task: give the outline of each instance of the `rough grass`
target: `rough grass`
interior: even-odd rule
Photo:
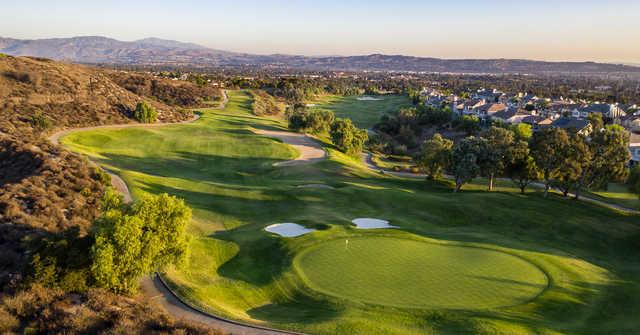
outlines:
[[[168,192],[185,199],[194,211],[190,260],[183,268],[166,270],[166,278],[183,297],[215,313],[236,319],[317,334],[458,334],[465,333],[522,334],[570,334],[635,333],[640,327],[640,321],[633,312],[640,309],[639,218],[552,195],[545,200],[537,189],[521,196],[509,185],[500,186],[497,192],[486,192],[485,181],[466,186],[462,193],[452,194],[450,181],[409,180],[370,172],[356,159],[345,156],[330,148],[328,161],[305,166],[273,167],[274,162],[291,159],[296,153],[285,144],[251,133],[250,127],[283,128],[281,121],[252,116],[249,97],[243,92],[230,92],[230,102],[224,111],[204,110],[202,119],[194,123],[149,129],[104,130],[73,134],[63,139],[65,143],[121,173],[137,197],[144,193]],[[427,238],[436,243],[453,243],[492,249],[518,256],[539,267],[550,279],[549,288],[532,300],[510,307],[484,309],[472,302],[458,310],[435,308],[404,308],[366,304],[325,294],[308,288],[293,266],[296,255],[309,248],[336,239],[363,237],[392,236],[404,239]],[[295,238],[280,238],[264,232],[264,227],[278,222],[293,222],[320,229],[314,233]],[[389,220],[401,229],[365,232],[351,227],[350,221],[357,217],[375,217]],[[312,183],[323,183],[336,187],[332,190],[296,187]],[[441,302],[457,296],[454,289],[442,290]],[[497,271],[507,278],[518,278],[518,268],[512,273],[504,269]],[[398,257],[411,260],[409,248],[401,247]]]
[[[344,118],[350,118],[358,127],[367,129],[371,127],[380,120],[380,117],[386,113],[394,112],[403,107],[412,107],[411,102],[407,96],[401,95],[384,95],[375,97],[383,100],[371,101],[362,101],[358,100],[359,96],[344,96],[328,95],[316,99],[308,103],[317,105],[312,108],[332,111],[337,117]]]

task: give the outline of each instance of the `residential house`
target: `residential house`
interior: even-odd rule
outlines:
[[[617,119],[625,115],[624,111],[615,104],[610,104],[596,103],[578,109],[573,111],[571,115],[574,117],[586,118],[593,113],[597,113],[602,114],[603,117],[607,117]]]
[[[497,103],[488,103],[483,105],[476,108],[476,115],[480,118],[485,119],[492,116],[493,114],[507,110],[508,108],[505,104]]]
[[[592,132],[592,126],[589,120],[579,118],[569,117],[562,117],[555,120],[551,123],[551,127],[555,127],[567,130],[567,131],[576,133],[587,136]]]

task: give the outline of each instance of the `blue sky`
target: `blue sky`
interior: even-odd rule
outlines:
[[[335,0],[299,1],[167,1],[34,1],[0,0],[0,36],[22,38],[68,37],[82,35],[102,35],[124,40],[134,40],[150,36],[196,43],[217,49],[264,54],[278,53],[314,55],[347,55],[377,53],[456,58],[517,58],[559,60],[590,60],[640,63],[640,1],[615,0],[603,1],[584,0],[482,1],[416,1],[412,0],[364,1]]]

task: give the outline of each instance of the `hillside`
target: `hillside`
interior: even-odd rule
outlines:
[[[0,333],[9,333],[16,329],[34,333],[96,333],[100,331],[146,333],[157,331],[201,334],[214,333],[209,330],[174,320],[137,298],[118,296],[99,289],[90,289],[80,294],[67,292],[57,288],[47,288],[34,283],[44,279],[35,264],[34,251],[54,245],[65,253],[74,253],[74,243],[82,243],[96,218],[100,214],[101,200],[109,180],[107,175],[89,164],[86,159],[49,142],[45,136],[60,128],[135,122],[130,118],[132,110],[139,101],[147,100],[158,109],[162,121],[177,121],[191,118],[193,114],[180,111],[181,106],[170,106],[157,100],[154,96],[141,97],[120,86],[102,71],[79,65],[65,64],[49,60],[0,55],[0,251]],[[37,265],[52,266],[48,258]]]
[[[589,62],[549,62],[513,59],[445,59],[378,54],[353,56],[311,57],[288,55],[256,55],[224,51],[208,48],[195,44],[151,38],[128,42],[102,37],[90,36],[83,37],[31,40],[0,38],[0,52],[12,55],[25,55],[72,61],[82,63],[92,63],[206,67],[234,67],[283,68],[310,70],[392,71],[409,71],[465,73],[598,73],[629,72],[640,73],[640,67],[626,65],[608,64]]]

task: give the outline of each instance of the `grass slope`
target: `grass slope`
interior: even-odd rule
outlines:
[[[367,129],[370,128],[379,121],[382,115],[396,111],[403,107],[412,107],[411,102],[407,96],[399,95],[392,95],[376,96],[375,98],[379,100],[362,101],[357,99],[362,96],[345,96],[327,95],[310,102],[310,104],[315,104],[312,108],[328,110],[333,112],[337,117],[344,118],[349,118],[359,127]]]
[[[277,128],[285,126],[280,120],[251,116],[249,97],[243,92],[232,92],[225,111],[203,110],[202,119],[194,123],[149,129],[105,130],[75,133],[63,139],[64,143],[120,173],[137,196],[147,192],[167,192],[184,198],[194,209],[190,259],[181,269],[168,269],[165,276],[183,297],[214,313],[237,319],[316,334],[449,334],[472,333],[520,334],[570,334],[633,333],[640,329],[640,320],[635,316],[640,308],[639,218],[551,195],[547,200],[536,190],[520,196],[510,185],[501,185],[497,192],[484,192],[485,184],[472,184],[463,192],[453,195],[450,183],[400,179],[367,171],[360,163],[329,148],[329,160],[307,166],[275,167],[271,164],[295,157],[296,153],[280,142],[251,133],[250,127]],[[416,262],[415,270],[435,265],[452,268],[438,271],[450,280],[476,296],[463,297],[451,286],[433,295],[439,306],[457,306],[461,309],[391,307],[359,302],[338,285],[330,287],[337,294],[325,294],[310,288],[294,265],[296,256],[337,240],[377,240],[383,237],[485,248],[509,254],[538,267],[549,279],[549,287],[531,301],[523,301],[535,292],[516,297],[505,292],[506,300],[522,302],[510,307],[490,307],[504,304],[482,296],[474,281],[464,279],[462,268],[478,262],[477,273],[507,280],[486,285],[497,293],[510,288],[509,280],[541,284],[527,267],[475,253],[467,254],[456,249],[436,250],[453,256],[427,261],[419,256],[435,252],[431,244],[409,242],[389,246],[382,243],[379,250],[390,250],[389,260]],[[374,276],[352,271],[353,278],[367,277],[369,292],[357,292],[360,297],[370,293],[376,279],[383,276],[395,293],[414,290],[397,270],[385,271],[373,266]],[[297,238],[284,239],[265,232],[262,228],[277,222],[296,222],[319,230]],[[386,218],[401,229],[366,231],[354,229],[349,221],[357,217]],[[298,188],[299,184],[326,183],[336,189]],[[311,263],[303,265],[304,274],[323,272],[320,261],[316,270]],[[353,258],[344,260],[345,267],[359,263]],[[403,299],[415,304],[406,292]],[[406,278],[412,270],[403,267]],[[357,279],[340,278],[346,283]]]

